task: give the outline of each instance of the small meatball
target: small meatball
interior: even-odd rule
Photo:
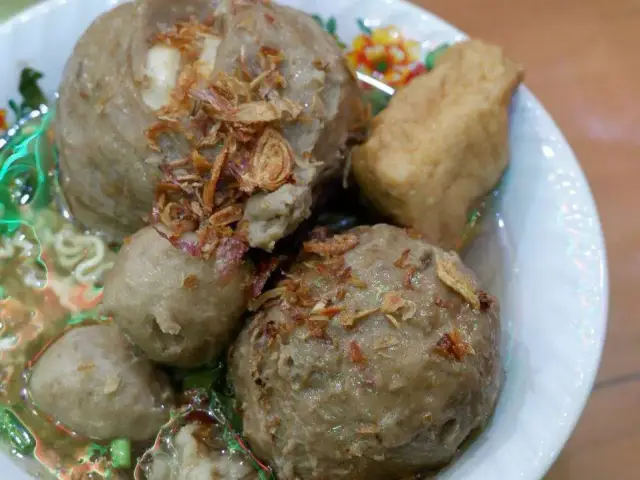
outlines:
[[[523,79],[523,70],[503,55],[501,48],[473,40],[450,47],[439,59],[433,71],[417,78],[393,97],[389,107],[374,119],[371,137],[365,144],[354,149],[352,160],[354,174],[364,196],[379,211],[401,225],[415,228],[429,241],[443,248],[456,248],[470,212],[497,183],[507,167],[509,155],[508,145],[509,107],[513,92]]]
[[[495,406],[501,381],[498,307],[494,300],[481,290],[473,273],[463,266],[457,254],[444,252],[394,226],[359,227],[331,238],[309,241],[304,249],[312,254],[302,258],[275,289],[264,293],[253,306],[261,308],[245,328],[234,346],[230,363],[231,376],[243,416],[244,433],[255,453],[273,466],[280,480],[308,479],[397,480],[424,470],[442,466],[452,459],[462,442],[475,430],[485,425]]]
[[[148,480],[255,480],[259,478],[257,472],[237,455],[228,451],[226,443],[221,439],[222,431],[214,426],[195,424],[189,424],[179,430],[173,441],[173,455],[162,453],[154,455],[147,474]]]
[[[99,440],[107,440],[115,438],[128,438],[138,442],[152,439],[159,429],[168,419],[173,403],[173,396],[167,377],[155,369],[147,359],[136,354],[133,347],[119,329],[111,324],[75,327],[50,346],[36,363],[29,381],[30,393],[37,407],[75,432]]]
[[[199,366],[217,357],[227,346],[240,327],[241,316],[246,308],[249,296],[249,286],[252,280],[253,268],[248,259],[238,264],[222,257],[206,260],[195,258],[178,249],[151,227],[146,227],[129,239],[119,252],[113,269],[106,277],[102,309],[104,314],[112,317],[134,343],[151,359],[158,362],[187,368]]]

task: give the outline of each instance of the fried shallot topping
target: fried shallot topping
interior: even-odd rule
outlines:
[[[446,356],[451,357],[458,361],[462,361],[466,355],[474,355],[475,352],[471,345],[466,342],[462,339],[462,333],[455,327],[451,333],[445,333],[436,345],[436,350]]]
[[[408,258],[410,253],[410,249],[405,249],[402,253],[398,259],[394,262],[394,266],[397,268],[402,269],[406,268],[408,266],[407,261]]]
[[[408,290],[412,290],[414,288],[413,285],[413,281],[414,277],[417,272],[417,267],[413,266],[411,266],[405,273],[403,283],[404,287],[408,289]]]
[[[199,55],[198,46],[199,40],[205,35],[213,35],[213,31],[210,26],[199,23],[195,21],[180,22],[171,28],[158,33],[152,41],[153,45],[160,43],[177,49],[190,60],[193,61],[197,59]]]
[[[341,325],[345,328],[349,329],[354,328],[357,323],[362,320],[370,316],[379,312],[381,310],[378,308],[374,308],[351,314],[345,314],[341,316],[340,321]]]
[[[436,272],[439,279],[446,285],[457,293],[469,303],[473,308],[477,310],[481,308],[481,304],[474,288],[473,282],[471,278],[463,273],[458,269],[457,264],[453,259],[450,254],[438,255],[436,263]]]
[[[355,364],[359,364],[361,365],[366,363],[366,359],[359,344],[353,339],[349,344],[349,356],[351,361]]]
[[[411,318],[415,315],[417,308],[415,302],[405,299],[399,292],[393,291],[385,293],[380,310],[381,312],[388,315],[397,314],[401,315],[402,320],[407,320]]]
[[[152,42],[164,44],[181,50],[183,65],[169,104],[156,112],[156,121],[146,133],[150,149],[163,153],[163,145],[172,138],[187,142],[189,156],[161,165],[162,177],[157,186],[152,218],[157,230],[175,245],[192,255],[208,258],[221,256],[220,250],[226,246],[227,260],[241,261],[247,249],[239,244],[247,244],[246,227],[242,221],[247,200],[255,192],[273,192],[287,183],[295,182],[294,168],[297,160],[290,144],[281,131],[286,124],[299,120],[303,108],[280,95],[287,82],[278,69],[284,58],[280,51],[272,47],[264,46],[249,71],[247,58],[238,58],[238,67],[233,74],[219,72],[212,79],[202,75],[197,63],[204,47],[203,37],[215,34],[211,27],[193,21],[180,24],[158,35]],[[233,239],[232,243],[225,243],[225,239]]]
[[[265,286],[273,274],[284,260],[284,257],[271,257],[264,260],[258,264],[256,274],[253,279],[251,287],[252,298],[258,297],[262,292]]]
[[[486,312],[490,310],[494,304],[495,303],[495,299],[488,294],[488,293],[484,291],[480,291],[479,293],[478,291],[478,297],[480,305],[480,309],[482,312]]]
[[[309,333],[311,337],[319,339],[325,339],[328,326],[329,326],[329,320],[324,318],[309,318],[306,322]]]
[[[339,234],[325,240],[312,240],[304,243],[304,251],[326,257],[341,255],[355,248],[359,243],[359,238],[353,234]]]
[[[197,276],[195,275],[189,275],[183,280],[182,287],[186,289],[192,290],[197,288],[199,284],[199,280]]]

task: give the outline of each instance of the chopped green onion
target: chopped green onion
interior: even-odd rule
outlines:
[[[438,58],[449,48],[449,44],[445,43],[428,53],[425,59],[425,65],[428,70],[432,70],[436,66]]]
[[[0,435],[8,441],[12,448],[18,453],[24,456],[29,456],[34,452],[36,444],[35,440],[30,431],[25,427],[17,416],[10,410],[6,409],[2,409],[0,415]]]
[[[336,34],[337,24],[336,18],[332,16],[327,20],[326,27],[326,29],[329,34],[334,35]]]
[[[131,460],[131,440],[124,438],[126,439],[117,439],[111,442],[109,449],[112,461],[113,468],[130,468],[132,463]]]
[[[357,24],[362,33],[370,37],[373,33],[372,29],[367,26],[362,18],[358,18],[357,20]]]
[[[365,98],[368,100],[372,107],[372,112],[375,116],[387,107],[391,98],[388,94],[376,89],[372,89],[365,92]]]

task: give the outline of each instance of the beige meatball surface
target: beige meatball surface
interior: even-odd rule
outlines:
[[[152,111],[143,104],[138,87],[134,82],[130,59],[130,42],[137,26],[137,10],[134,4],[128,3],[117,7],[96,20],[78,41],[64,71],[55,120],[56,141],[60,151],[61,185],[67,203],[75,218],[86,227],[102,232],[118,240],[144,226],[143,217],[149,214],[153,200],[153,190],[160,173],[156,166],[145,162],[148,154],[145,130],[153,121]]]
[[[239,329],[241,316],[246,309],[253,269],[249,261],[244,261],[231,267],[221,258],[205,260],[193,257],[175,247],[151,227],[146,227],[133,236],[122,248],[118,254],[114,267],[106,277],[102,309],[104,314],[112,317],[132,341],[154,361],[184,367],[194,367],[212,360],[226,348],[232,337]]]
[[[139,0],[117,6],[96,19],[79,39],[66,65],[60,87],[55,123],[56,142],[60,153],[60,180],[65,199],[76,220],[88,228],[105,234],[116,241],[141,229],[151,211],[155,186],[161,175],[158,166],[166,161],[182,157],[186,152],[183,141],[174,137],[162,139],[163,152],[150,150],[147,131],[157,119],[156,110],[164,105],[174,87],[183,61],[178,50],[170,48],[152,49],[150,41],[159,33],[192,16],[203,18],[213,13],[219,2],[215,0],[185,0],[177,3],[167,0]]]
[[[56,140],[60,150],[61,184],[69,209],[81,224],[117,240],[140,229],[145,223],[162,221],[169,227],[186,228],[167,212],[160,218],[151,215],[155,197],[157,211],[166,210],[162,198],[189,197],[178,217],[187,218],[193,230],[205,228],[212,213],[233,212],[231,225],[243,220],[243,231],[250,245],[268,250],[310,216],[312,205],[325,190],[326,181],[339,178],[351,140],[362,135],[369,116],[355,79],[344,62],[337,42],[308,15],[295,9],[258,1],[186,0],[178,3],[165,0],[140,0],[117,7],[97,19],[80,38],[64,71],[56,120]],[[154,197],[156,187],[164,190]],[[220,165],[221,154],[228,159]],[[283,165],[276,165],[280,155]]]
[[[96,439],[105,440],[122,437],[140,441],[151,439],[168,419],[173,402],[173,395],[167,378],[155,369],[147,359],[134,353],[133,347],[118,328],[112,325],[101,324],[73,328],[49,347],[34,366],[29,382],[30,394],[38,407],[75,432]]]
[[[294,265],[287,279],[261,297],[263,304],[237,340],[231,356],[230,373],[243,416],[244,432],[256,454],[272,464],[280,480],[307,479],[398,479],[424,469],[438,467],[451,460],[461,443],[472,431],[485,425],[495,406],[501,380],[498,305],[480,288],[472,272],[464,267],[455,253],[447,253],[395,227],[379,225],[372,227],[360,227],[330,239],[312,241],[304,245],[309,254]]]
[[[431,242],[444,248],[456,248],[471,209],[495,186],[505,171],[509,158],[508,139],[509,117],[508,111],[513,92],[523,79],[522,69],[505,56],[501,48],[474,39],[451,47],[439,58],[434,70],[417,78],[397,92],[386,109],[374,119],[371,136],[365,144],[354,149],[352,160],[354,174],[363,194],[375,208],[398,224],[415,228]]]
[[[267,48],[283,58],[277,67],[285,81],[283,88],[265,94],[265,100],[275,106],[291,101],[301,109],[298,121],[281,124],[282,133],[297,159],[292,174],[295,182],[285,184],[273,192],[255,192],[248,201],[244,216],[248,224],[248,239],[251,246],[271,250],[278,240],[292,231],[304,220],[310,216],[312,204],[323,189],[325,180],[339,178],[344,166],[349,140],[367,122],[366,109],[357,83],[344,62],[343,55],[335,40],[306,13],[285,6],[257,2],[252,6],[237,9],[236,13],[230,16],[229,29],[218,50],[215,72],[232,72],[238,69],[238,59],[245,57],[248,70],[257,76],[261,74],[260,60]]]

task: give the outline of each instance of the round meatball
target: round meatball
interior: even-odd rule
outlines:
[[[105,315],[111,316],[133,342],[151,359],[158,362],[187,368],[201,365],[215,358],[228,346],[232,336],[239,330],[241,317],[247,306],[253,271],[251,263],[247,260],[237,264],[231,264],[223,257],[206,260],[196,258],[178,249],[151,227],[146,227],[129,239],[119,252],[113,268],[106,276],[102,309]]]
[[[175,188],[178,177],[196,183],[181,191],[205,203],[198,209],[210,216],[212,204],[230,206],[222,201],[227,185],[235,185],[244,178],[241,189],[246,195],[229,195],[243,205],[238,220],[244,216],[249,244],[270,250],[275,242],[295,229],[310,213],[311,205],[321,191],[325,180],[337,178],[343,167],[348,141],[359,134],[369,117],[355,79],[346,66],[335,40],[306,14],[290,8],[264,4],[256,0],[239,2],[210,0],[141,0],[117,7],[94,22],[78,42],[64,72],[56,121],[56,139],[59,146],[62,190],[70,210],[78,221],[117,240],[142,228],[154,203],[154,190],[159,183]],[[215,163],[225,136],[230,137],[227,152],[232,158],[212,179],[213,170],[204,162]],[[222,83],[233,90],[224,90],[223,103],[219,105],[213,92],[220,91]],[[259,160],[255,172],[236,171],[247,167],[250,158]],[[188,162],[175,171],[177,164],[192,156],[195,160],[192,173]],[[206,192],[216,192],[216,198],[207,199],[204,180],[214,180]],[[278,68],[266,76],[266,60]],[[266,156],[283,154],[281,169],[275,159]]]
[[[68,332],[49,347],[35,364],[29,382],[30,394],[37,407],[75,432],[95,439],[106,440],[121,437],[142,441],[153,438],[161,426],[168,420],[173,402],[173,394],[165,375],[155,370],[151,362],[135,353],[132,346],[118,328],[109,324],[76,327]]]
[[[222,439],[223,431],[214,425],[205,425],[193,423],[181,428],[172,441],[171,454],[163,453],[155,453],[150,464],[146,469],[148,480],[255,480],[259,478],[258,473],[236,453],[229,452],[227,445]]]
[[[153,121],[152,111],[144,105],[134,81],[129,60],[129,43],[137,25],[135,21],[137,12],[135,4],[128,3],[119,6],[102,16],[91,25],[78,42],[64,72],[56,115],[55,125],[56,139],[60,154],[61,186],[66,201],[75,218],[85,226],[118,239],[144,226],[143,217],[149,213],[153,199],[153,189],[160,173],[155,165],[144,162],[148,155],[145,131]]]
[[[164,137],[162,155],[150,149],[146,132],[157,119],[155,111],[164,105],[176,83],[182,60],[179,50],[162,46],[150,47],[149,40],[175,22],[188,20],[191,15],[202,17],[213,13],[217,0],[186,0],[178,3],[166,0],[141,0],[118,6],[98,18],[84,33],[77,43],[64,71],[56,114],[55,125],[56,141],[60,152],[61,186],[67,205],[76,219],[86,227],[103,233],[117,241],[143,227],[153,202],[154,188],[160,177],[159,164],[185,155],[184,142],[172,137]]]
[[[328,180],[338,178],[343,170],[349,141],[358,137],[368,122],[368,112],[355,78],[346,65],[336,40],[321,27],[308,14],[292,8],[271,3],[258,2],[254,5],[236,8],[229,22],[229,28],[218,50],[214,75],[221,72],[235,72],[238,67],[238,58],[245,58],[248,71],[257,78],[262,72],[261,58],[267,50],[283,57],[278,69],[285,80],[283,88],[268,93],[264,99],[279,109],[289,101],[302,108],[299,121],[282,124],[282,133],[297,159],[294,170],[295,184],[288,183],[272,192],[256,192],[248,201],[244,216],[248,226],[248,239],[251,246],[271,250],[279,239],[291,232],[310,216],[312,204],[323,191],[323,187]]]
[[[332,238],[312,240],[304,245],[307,254],[275,289],[262,295],[255,307],[265,302],[241,334],[231,355],[231,375],[243,416],[244,432],[256,453],[272,464],[281,480],[306,479],[396,479],[450,462],[460,445],[473,430],[483,426],[494,409],[500,385],[499,319],[496,301],[481,290],[473,273],[463,266],[456,253],[447,253],[394,226],[359,227]]]

